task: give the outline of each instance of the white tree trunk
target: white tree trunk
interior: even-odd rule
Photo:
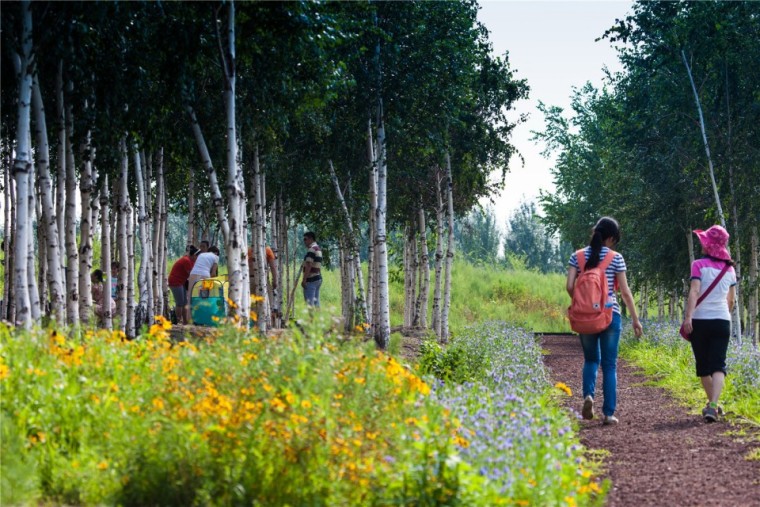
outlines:
[[[420,268],[419,273],[420,280],[419,287],[419,295],[416,302],[415,321],[413,324],[416,327],[427,328],[427,312],[430,284],[430,278],[429,255],[427,243],[427,229],[424,208],[420,205],[418,218],[419,232]]]
[[[127,320],[127,285],[129,260],[128,231],[127,225],[129,213],[131,213],[128,190],[128,154],[125,134],[120,140],[119,147],[121,164],[118,185],[118,203],[117,238],[119,265],[116,304],[116,316],[120,330],[126,332]]]
[[[32,321],[39,322],[41,317],[40,298],[35,272],[36,268],[36,260],[34,244],[33,221],[36,214],[36,201],[34,187],[34,165],[32,164],[31,169],[27,176],[30,194],[28,201],[28,216],[30,227],[27,237],[28,244],[27,249],[27,279]],[[38,220],[38,229],[42,227]],[[28,144],[31,146],[31,136]]]
[[[64,294],[68,294],[67,289],[66,269],[67,261],[66,257],[63,252],[66,244],[65,212],[66,210],[66,182],[67,174],[65,145],[66,147],[65,106],[63,84],[63,63],[60,59],[56,82],[56,99],[57,110],[56,120],[58,131],[57,164],[56,207],[56,217],[59,236],[59,247],[61,250],[61,269]],[[68,303],[65,295],[64,302],[64,307]]]
[[[21,327],[30,328],[33,324],[27,270],[29,237],[32,233],[32,219],[29,215],[29,200],[33,192],[29,182],[29,175],[32,170],[32,161],[30,141],[30,121],[31,107],[33,58],[32,49],[32,19],[30,2],[24,0],[21,4],[22,18],[22,56],[15,55],[19,85],[18,94],[16,141],[16,155],[13,168],[17,191],[16,226],[14,249],[14,297],[16,305],[16,324]]]
[[[254,154],[252,182],[253,198],[252,250],[251,275],[252,287],[255,294],[264,298],[256,304],[254,308],[258,316],[258,327],[261,332],[266,332],[270,315],[267,297],[268,288],[267,283],[265,251],[265,232],[266,228],[265,213],[265,184],[264,175],[260,164],[259,149],[257,144]]]
[[[213,166],[204,137],[201,130],[194,111],[191,106],[187,106],[186,109],[190,117],[191,125],[204,169],[208,177],[210,186],[209,190],[211,194],[212,202],[216,212],[218,221],[224,238],[228,237],[230,233],[229,226],[219,185],[216,172]]]
[[[151,323],[148,314],[152,310],[150,307],[149,296],[148,277],[151,269],[150,262],[151,255],[148,226],[148,219],[146,209],[146,194],[145,185],[143,179],[144,174],[142,167],[140,155],[136,145],[133,147],[133,155],[137,185],[138,207],[138,226],[141,248],[141,260],[138,275],[139,303],[139,309],[140,319],[137,323],[138,326]]]
[[[435,280],[433,301],[431,329],[434,331],[439,340],[441,339],[441,305],[442,273],[443,251],[444,213],[441,186],[441,176],[439,171],[436,175],[436,194],[437,198],[436,219],[436,241],[435,262],[434,266],[435,274]]]
[[[374,336],[374,324],[377,320],[376,291],[376,265],[375,236],[376,228],[375,221],[377,206],[377,167],[374,150],[374,144],[372,132],[372,121],[368,117],[367,126],[367,135],[366,139],[367,147],[367,156],[369,163],[369,202],[370,206],[368,222],[368,252],[367,263],[368,267],[367,271],[368,275],[367,288],[367,322],[370,326],[367,331]]]
[[[445,281],[443,297],[443,305],[441,315],[441,341],[447,343],[449,339],[449,318],[451,299],[451,286],[452,268],[454,256],[454,219],[453,196],[453,181],[450,157],[448,150],[446,153],[447,177],[447,202],[448,208],[447,213],[448,217],[448,236],[445,269]]]
[[[74,162],[73,139],[73,117],[71,104],[65,104],[65,111],[66,194],[65,216],[67,263],[66,271],[67,287],[67,320],[70,325],[79,322],[80,313],[79,311],[81,295],[78,285],[79,272],[78,265],[78,255],[76,225],[76,194],[77,186]],[[72,92],[73,86],[70,82],[68,89]]]
[[[377,277],[377,288],[378,318],[375,324],[375,339],[377,346],[383,350],[387,349],[390,336],[390,316],[388,274],[387,237],[386,232],[387,200],[387,169],[386,146],[382,101],[378,100],[377,151],[377,199],[376,222]]]
[[[244,209],[245,193],[241,185],[243,181],[242,170],[239,164],[236,119],[236,66],[235,3],[230,2],[226,30],[227,34],[226,45],[223,49],[220,38],[220,56],[222,61],[225,81],[224,98],[226,117],[227,161],[227,193],[229,216],[228,234],[225,238],[225,243],[228,265],[229,298],[232,305],[230,314],[238,316],[241,322],[247,327],[248,313],[242,313],[247,305],[243,300],[249,298],[249,289],[243,286],[243,275],[240,263],[246,262],[245,256],[247,243],[243,227],[244,219],[241,215],[241,209]]]
[[[32,100],[35,119],[35,126],[37,142],[37,165],[39,172],[39,180],[41,200],[40,204],[42,220],[40,224],[45,236],[46,242],[45,254],[47,279],[51,313],[54,321],[60,325],[65,323],[65,288],[63,282],[62,260],[56,211],[53,206],[52,189],[52,182],[49,170],[49,146],[45,113],[38,81],[36,75],[33,82]]]
[[[152,173],[152,155],[147,157],[144,149],[139,151],[140,166],[142,179],[142,190],[140,193],[143,199],[144,218],[141,223],[143,224],[145,231],[145,243],[141,234],[141,267],[145,264],[145,288],[147,295],[144,318],[146,323],[151,324],[154,320],[154,288],[153,281],[156,275],[152,242],[152,232],[153,224],[151,191]],[[142,285],[140,289],[142,294]]]
[[[196,198],[195,197],[195,174],[191,171],[189,176],[188,199],[188,239],[187,244],[190,245],[199,246],[196,232],[195,213]]]
[[[126,329],[125,333],[127,337],[131,339],[136,337],[136,307],[134,293],[135,271],[135,246],[134,223],[134,213],[131,206],[127,206],[126,224],[127,230],[127,245],[128,249],[127,258],[127,304]]]
[[[3,262],[4,268],[3,283],[2,318],[12,322],[14,321],[11,315],[10,309],[13,305],[14,296],[12,291],[13,269],[12,265],[13,237],[15,219],[13,215],[15,214],[14,202],[12,191],[13,179],[11,175],[12,167],[12,162],[9,154],[4,157],[3,171],[4,185],[3,189],[4,199],[4,218],[3,227],[4,233],[3,238],[7,238],[3,241]]]
[[[80,155],[82,159],[82,169],[80,175],[80,185],[81,207],[79,259],[79,267],[78,280],[80,295],[79,317],[81,322],[88,322],[93,313],[93,304],[91,292],[91,280],[90,275],[93,266],[92,259],[92,244],[91,240],[92,216],[93,211],[91,202],[94,183],[90,153],[90,132],[88,131],[85,138],[86,140],[80,148]]]
[[[35,188],[35,213],[37,224],[37,242],[39,249],[37,253],[39,262],[38,267],[37,279],[38,295],[40,303],[40,310],[42,314],[47,317],[52,317],[52,311],[48,302],[48,260],[46,230],[41,208],[42,196],[42,192],[39,183]],[[53,318],[51,322],[56,322]],[[33,246],[31,251],[34,252]]]
[[[104,279],[103,283],[102,298],[101,302],[103,310],[102,322],[104,329],[112,330],[111,297],[111,247],[110,218],[108,176],[104,175],[100,198],[101,212],[101,265]]]
[[[162,220],[162,212],[164,201],[163,147],[156,152],[156,194],[154,203],[152,239],[151,245],[152,249],[153,267],[152,285],[153,297],[153,311],[154,315],[165,315],[163,304],[163,284],[162,280],[166,278],[166,273],[162,271],[163,265],[162,253],[163,253],[162,243],[165,233]]]

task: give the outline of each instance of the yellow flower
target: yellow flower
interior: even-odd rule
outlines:
[[[565,383],[559,382],[555,384],[556,388],[564,392],[569,396],[572,396],[572,391],[569,386],[568,387]]]
[[[265,298],[261,296],[253,294],[250,297],[250,302],[253,304],[260,303],[258,302],[263,302]]]
[[[163,410],[164,408],[164,401],[159,398],[153,398],[152,403],[153,407],[157,410]]]
[[[105,461],[101,461],[97,466],[98,469],[102,471],[106,470],[109,466],[107,461],[103,460]]]
[[[10,375],[10,370],[7,365],[3,364],[5,363],[0,363],[0,380],[2,380],[9,377]]]
[[[202,289],[205,290],[211,290],[214,288],[214,284],[213,280],[212,280],[207,279],[202,281]]]
[[[163,329],[167,330],[171,330],[172,326],[171,322],[163,316],[161,315],[157,315],[153,318],[157,324],[161,325]]]
[[[231,298],[228,297],[227,296],[226,301],[228,305],[231,309],[235,309],[239,307],[238,306]]]
[[[310,401],[308,400],[302,400],[301,403],[301,407],[305,409],[307,409],[311,408],[312,405]]]
[[[258,313],[252,310],[249,312],[249,316],[252,321],[257,322],[258,320]]]

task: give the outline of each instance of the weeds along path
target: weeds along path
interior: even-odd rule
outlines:
[[[598,376],[594,420],[580,422],[580,441],[589,449],[602,455],[606,474],[612,483],[608,496],[607,506],[650,506],[661,505],[684,506],[760,506],[760,462],[744,460],[751,447],[725,434],[733,428],[726,422],[708,424],[675,402],[660,388],[645,385],[647,378],[621,359],[618,364],[618,405],[616,413],[620,420],[618,426],[601,426],[602,387],[601,368]],[[567,407],[578,414],[582,404],[581,370],[583,362],[582,349],[576,336],[544,336],[542,346],[548,352],[543,358],[554,382],[563,382],[572,388],[572,396],[567,398]]]

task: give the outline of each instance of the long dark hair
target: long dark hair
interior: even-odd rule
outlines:
[[[608,238],[613,238],[616,244],[620,241],[620,228],[618,223],[614,218],[608,217],[601,217],[593,228],[589,244],[591,248],[591,253],[586,265],[586,269],[590,269],[596,267],[600,261],[600,255],[603,244]]]

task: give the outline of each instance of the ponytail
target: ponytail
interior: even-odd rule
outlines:
[[[615,219],[610,217],[601,217],[592,230],[592,235],[589,244],[591,251],[589,258],[586,264],[586,269],[590,269],[596,267],[600,261],[600,256],[603,244],[608,238],[613,238],[616,244],[620,241],[620,230],[619,225]]]
[[[591,247],[591,251],[590,256],[586,263],[586,269],[591,269],[595,267],[599,264],[600,260],[600,255],[602,246],[602,237],[601,233],[598,229],[594,229],[589,245]]]

